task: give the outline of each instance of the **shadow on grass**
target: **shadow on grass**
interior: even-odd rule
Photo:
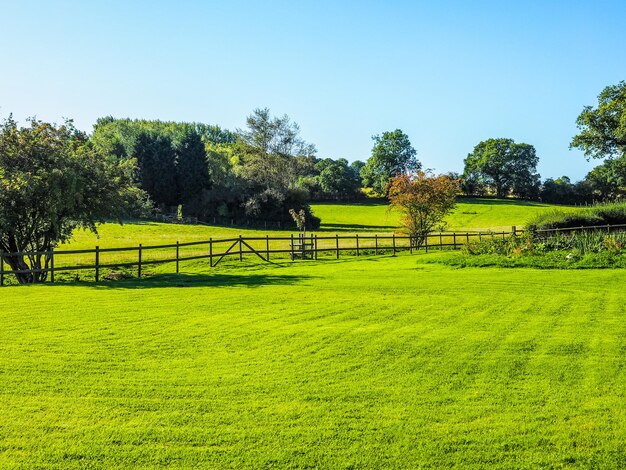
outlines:
[[[108,280],[97,283],[93,282],[76,284],[69,283],[65,285],[79,285],[101,289],[138,289],[175,287],[173,288],[196,287],[258,287],[270,285],[292,285],[312,277],[305,275],[248,274],[242,275],[215,273],[217,274],[159,274],[139,279]]]
[[[333,201],[311,201],[310,204],[320,206],[326,205],[357,206],[386,206],[390,203],[387,199],[383,198],[368,198],[368,199],[348,201],[341,200]]]
[[[322,223],[322,225],[318,231],[347,231],[370,230],[386,230],[390,231],[395,229],[398,227],[391,225],[375,225],[353,224],[327,223]]]
[[[523,206],[546,207],[551,207],[551,205],[543,203],[538,201],[534,201],[515,199],[508,199],[486,198],[469,198],[461,197],[457,199],[457,203],[461,203],[473,205],[510,205]]]

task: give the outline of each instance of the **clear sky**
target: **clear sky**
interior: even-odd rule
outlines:
[[[566,175],[578,180],[599,161],[586,162],[581,153],[567,148],[576,131],[575,120],[584,105],[594,105],[602,88],[626,79],[626,1],[353,1],[192,1],[86,0],[82,1],[0,0],[0,115],[22,119],[32,115],[55,122],[71,116],[80,128],[90,131],[97,117],[106,116],[206,122],[232,129],[244,126],[245,118],[255,107],[268,107],[276,114],[287,114],[300,124],[304,138],[318,146],[318,156],[367,160],[372,146],[371,135],[398,128],[408,134],[424,166],[440,171],[462,171],[464,158],[479,141],[492,137],[507,137],[536,146],[542,177]]]

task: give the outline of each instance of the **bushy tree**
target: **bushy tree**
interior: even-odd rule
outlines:
[[[296,187],[299,176],[305,176],[307,166],[312,166],[312,158],[316,151],[315,146],[304,141],[300,136],[300,127],[286,115],[279,117],[272,117],[268,108],[254,110],[252,114],[247,117],[247,129],[237,131],[240,139],[237,151],[241,158],[239,173],[252,184],[260,188],[285,190]]]
[[[613,200],[626,194],[626,156],[614,159],[609,159],[594,168],[587,174],[585,179],[591,186],[593,195],[596,200]]]
[[[21,127],[10,117],[0,125],[0,249],[9,253],[29,252],[34,254],[4,256],[13,271],[35,271],[16,273],[19,283],[41,282],[46,279],[49,259],[46,253],[60,243],[69,239],[75,229],[81,227],[96,231],[97,223],[109,218],[119,218],[132,212],[146,202],[145,195],[132,184],[133,160],[121,162],[105,158],[96,152],[85,134],[75,129],[70,120],[60,126],[32,119],[27,127]]]
[[[444,175],[435,175],[418,170],[415,174],[401,174],[392,178],[389,187],[389,198],[392,208],[398,210],[402,215],[402,224],[418,247],[422,245],[427,235],[436,225],[441,223],[443,219],[454,207],[456,203],[456,198],[460,188],[457,180],[452,179]]]
[[[373,188],[376,193],[387,195],[387,186],[391,178],[398,175],[419,170],[422,164],[416,159],[416,151],[412,146],[408,136],[399,129],[395,129],[397,130],[385,132],[381,135],[376,135],[372,137],[375,143],[371,156],[362,168],[360,172],[364,186]]]
[[[155,131],[141,130],[136,136],[130,150],[132,158],[136,159],[138,165],[137,182],[140,188],[147,192],[156,204],[174,206],[181,203],[178,195],[176,159],[176,153],[171,138]]]
[[[210,184],[206,149],[200,134],[192,126],[184,126],[177,133],[173,142],[176,158],[175,162],[176,166],[175,172],[178,203],[184,205],[200,198],[204,189],[207,189]]]
[[[318,162],[315,167],[319,174],[317,178],[322,193],[324,197],[335,198],[347,198],[354,197],[360,188],[360,174],[344,159],[335,160],[328,158]]]
[[[540,176],[536,170],[538,159],[533,145],[522,143],[517,144],[511,139],[497,138],[499,139],[489,139],[478,144],[465,160],[464,175],[466,179],[489,187],[499,197],[506,197],[510,192],[519,197],[536,197],[540,186]]]
[[[616,85],[608,86],[599,94],[597,107],[585,106],[577,119],[577,123],[580,133],[573,138],[570,146],[583,150],[587,158],[613,158],[626,157],[626,81],[621,81]]]

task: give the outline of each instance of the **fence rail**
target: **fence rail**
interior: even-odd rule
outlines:
[[[215,267],[226,258],[233,257],[242,261],[244,257],[252,255],[270,263],[273,259],[318,259],[323,256],[339,259],[341,253],[349,252],[353,255],[396,253],[404,251],[429,251],[435,249],[458,249],[473,240],[521,235],[524,231],[513,227],[509,231],[464,232],[431,232],[420,243],[416,238],[407,235],[358,233],[353,235],[291,234],[287,236],[263,236],[239,237],[157,245],[140,245],[133,247],[84,249],[76,250],[53,250],[45,252],[0,252],[0,286],[5,285],[8,275],[45,273],[47,280],[55,283],[55,274],[63,272],[88,271],[93,273],[93,278],[97,283],[102,278],[102,270],[118,270],[124,268],[137,268],[137,277],[141,278],[147,266],[174,263],[177,275],[180,271],[180,262],[207,259],[211,267]],[[536,234],[547,236],[556,233],[568,233],[582,231],[626,231],[626,224],[535,230]],[[8,259],[12,257],[27,257],[42,256],[45,261],[43,267],[18,270],[9,269]]]

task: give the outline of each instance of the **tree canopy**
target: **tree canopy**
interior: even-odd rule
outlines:
[[[577,125],[580,131],[572,140],[571,147],[581,149],[588,158],[626,157],[626,81],[621,81],[616,85],[608,86],[599,94],[597,107],[585,106],[577,119]]]
[[[372,150],[372,154],[361,171],[361,175],[363,179],[363,184],[368,187],[372,187],[377,193],[387,195],[387,186],[391,178],[400,174],[417,171],[421,168],[421,164],[416,157],[417,152],[412,146],[408,137],[401,129],[395,129],[397,130],[385,132],[381,135],[376,135],[371,138],[376,142]]]
[[[96,224],[110,218],[120,218],[137,210],[146,202],[145,194],[134,186],[131,178],[135,163],[131,160],[121,162],[108,159],[97,153],[85,134],[75,129],[71,120],[60,126],[32,119],[27,127],[21,127],[11,117],[0,125],[0,250],[11,253],[28,252],[32,254],[5,256],[5,260],[15,271],[35,270],[31,272],[15,273],[20,283],[42,282],[47,276],[45,269],[49,260],[47,253],[59,243],[70,238],[74,229],[81,227],[96,231]]]
[[[506,197],[510,192],[519,197],[536,197],[540,184],[540,177],[536,169],[538,159],[534,146],[523,143],[515,143],[512,139],[500,138],[496,139],[492,138],[478,144],[464,161],[465,165],[464,176],[473,188],[480,185],[485,185],[499,197]]]
[[[415,174],[401,174],[392,178],[389,187],[389,196],[391,207],[402,212],[402,224],[413,239],[412,243],[421,246],[427,235],[436,225],[441,223],[445,217],[455,205],[459,187],[458,181],[444,175],[436,175],[418,170]]]

